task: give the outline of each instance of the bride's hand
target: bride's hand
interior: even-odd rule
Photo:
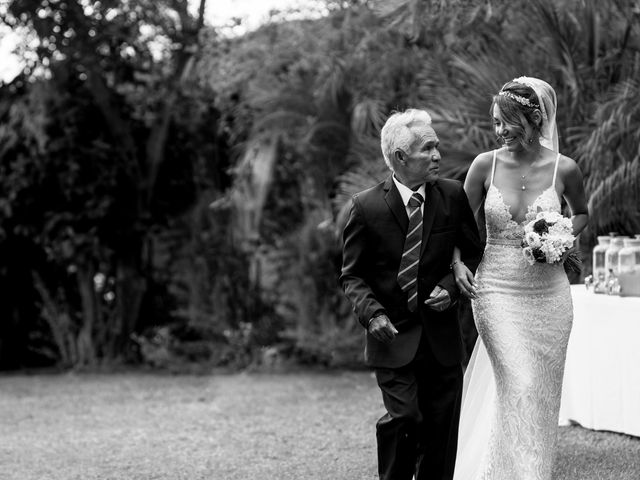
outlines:
[[[453,262],[452,269],[456,284],[462,294],[468,298],[473,299],[477,298],[476,286],[473,273],[467,268],[465,264],[460,261]]]

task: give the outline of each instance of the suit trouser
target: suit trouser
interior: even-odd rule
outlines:
[[[377,368],[375,374],[387,413],[377,421],[378,467],[380,480],[411,480],[415,473],[417,480],[448,480],[452,478],[455,463],[463,377],[461,365],[443,366],[437,361],[423,335],[415,358],[407,365],[397,369]]]

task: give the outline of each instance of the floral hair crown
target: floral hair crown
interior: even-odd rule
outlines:
[[[509,91],[501,90],[498,94],[502,96],[505,96],[512,99],[525,106],[533,108],[540,108],[539,105],[533,103],[528,99],[522,96],[517,95],[510,92]]]

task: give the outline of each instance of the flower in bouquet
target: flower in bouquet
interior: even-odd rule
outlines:
[[[530,231],[525,233],[524,239],[527,245],[531,248],[540,248],[542,244],[541,237],[537,232],[533,231]]]
[[[524,258],[532,265],[536,263],[547,263],[551,264],[564,262],[568,256],[567,252],[572,248],[575,238],[572,233],[572,224],[571,220],[556,212],[552,212],[540,211],[534,219],[524,226],[524,236],[522,244]]]

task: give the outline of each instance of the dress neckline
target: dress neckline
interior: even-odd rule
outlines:
[[[497,150],[493,150],[493,159],[489,190],[493,187],[497,194],[503,207],[509,216],[509,222],[521,226],[524,222],[528,221],[528,216],[534,212],[534,208],[541,197],[551,190],[553,190],[555,200],[559,202],[558,196],[555,190],[555,185],[560,155],[559,151],[557,154],[554,169],[553,179],[551,185],[541,192],[534,200],[531,205],[527,205],[525,216],[521,221],[517,222],[514,218],[510,206],[506,203],[502,194],[498,187],[493,182],[494,178],[497,158]]]
[[[557,200],[557,194],[555,191],[555,187],[552,185],[543,191],[536,197],[531,205],[527,205],[527,211],[524,218],[519,222],[515,220],[511,212],[510,206],[504,200],[504,198],[501,192],[495,184],[491,183],[488,190],[494,189],[505,211],[509,216],[509,222],[520,226],[529,221],[528,216],[529,214],[533,213],[537,203],[541,197],[542,197],[548,192],[553,189],[554,193],[556,193],[555,197]]]

